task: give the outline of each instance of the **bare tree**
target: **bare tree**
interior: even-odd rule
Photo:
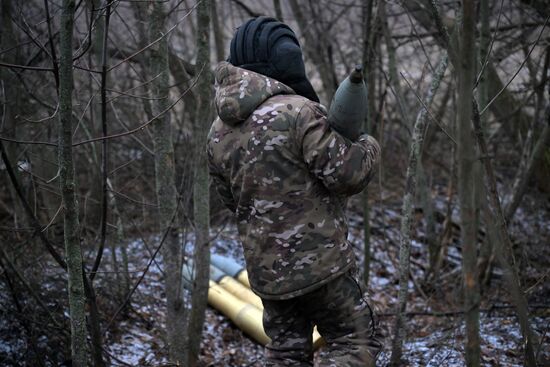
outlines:
[[[193,127],[193,133],[195,149],[194,155],[196,164],[193,187],[193,211],[196,236],[194,250],[195,278],[193,283],[192,306],[188,329],[189,345],[189,366],[196,366],[198,362],[198,357],[200,350],[200,342],[205,316],[207,302],[210,262],[210,243],[209,234],[210,220],[209,177],[205,150],[206,138],[212,117],[213,104],[212,97],[212,74],[210,70],[210,12],[211,0],[203,0],[197,9],[197,60],[196,65],[202,73],[197,85],[198,93],[198,102],[197,115]]]
[[[507,229],[505,215],[500,203],[496,185],[496,181],[490,160],[484,159],[484,166],[489,188],[489,194],[492,210],[485,210],[485,217],[486,225],[494,228],[497,234],[495,244],[496,256],[504,271],[505,276],[516,312],[523,337],[525,350],[525,365],[529,367],[537,367],[535,348],[538,342],[536,337],[531,328],[529,321],[529,313],[527,300],[521,286],[516,266],[514,263],[510,263],[509,258],[514,259],[513,254],[511,241]],[[479,111],[475,99],[473,102],[473,119],[478,145],[483,156],[487,156],[488,152],[480,120]],[[548,110],[548,118],[550,122],[550,107]]]
[[[365,72],[366,70],[365,80],[368,90],[368,102],[367,115],[364,125],[364,131],[372,134],[372,128],[374,124],[374,93],[375,89],[374,54],[373,50],[376,39],[377,32],[374,31],[376,22],[375,17],[373,17],[374,0],[365,0],[363,3],[362,14],[363,30],[362,28],[363,44],[363,48],[362,61]],[[368,199],[368,187],[362,192],[363,220],[363,245],[364,256],[363,277],[364,283],[368,288],[369,280],[371,255],[370,236],[370,224],[369,220],[370,214]]]
[[[461,61],[455,64],[458,76],[458,137],[457,141],[458,149],[458,188],[460,207],[462,255],[463,261],[463,282],[466,331],[465,352],[466,366],[471,367],[480,366],[479,306],[480,299],[477,263],[477,242],[476,193],[474,171],[474,163],[476,159],[476,153],[473,140],[471,118],[473,91],[473,84],[475,77],[475,26],[476,12],[474,0],[464,0],[462,4],[463,10],[463,23],[461,35],[459,42],[459,56]]]
[[[185,364],[185,329],[186,311],[184,302],[181,276],[182,260],[182,252],[177,229],[173,227],[173,217],[177,210],[178,200],[175,182],[175,170],[174,153],[170,115],[164,112],[169,105],[169,91],[168,87],[169,77],[167,38],[165,36],[165,11],[163,2],[154,2],[150,13],[149,30],[149,42],[160,40],[151,46],[149,68],[151,81],[150,90],[152,101],[152,113],[155,118],[153,122],[153,136],[155,156],[155,183],[161,233],[167,232],[167,237],[162,250],[165,277],[164,282],[167,300],[167,308],[166,327],[171,361],[180,364]]]
[[[80,235],[78,206],[75,192],[76,188],[73,157],[72,137],[73,131],[72,116],[73,112],[72,99],[73,84],[72,51],[72,45],[75,4],[75,0],[64,0],[62,7],[60,39],[59,78],[59,159],[58,159],[63,211],[65,252],[68,272],[68,286],[71,324],[71,338],[72,366],[85,367],[87,363],[85,301],[84,277],[82,265],[82,257],[80,245]]]
[[[237,230],[216,196],[209,200],[204,162],[204,137],[214,115],[211,62],[226,59],[228,42],[238,25],[255,15],[282,17],[299,36],[309,77],[324,103],[329,101],[336,87],[356,62],[363,62],[369,98],[364,130],[379,139],[384,153],[376,186],[349,201],[349,234],[364,243],[354,248],[359,258],[364,254],[364,280],[374,292],[389,285],[371,301],[386,314],[380,322],[392,328],[392,364],[422,355],[420,350],[400,348],[422,333],[440,331],[443,323],[431,322],[440,315],[457,324],[468,318],[468,364],[476,364],[476,342],[481,342],[481,357],[491,338],[475,338],[475,311],[479,305],[479,326],[488,334],[503,334],[517,325],[497,322],[494,317],[517,317],[521,338],[511,333],[502,345],[490,345],[500,352],[513,341],[524,355],[506,352],[501,360],[533,366],[548,356],[538,300],[547,296],[545,240],[547,215],[544,207],[548,173],[550,50],[548,46],[549,6],[545,0],[497,1],[480,0],[475,42],[471,42],[471,2],[414,1],[338,0],[310,1],[249,0],[75,1],[30,0],[26,1],[2,0],[0,35],[0,187],[0,279],[1,340],[12,348],[0,351],[3,364],[48,366],[69,363],[72,343],[78,355],[73,362],[97,366],[124,363],[131,342],[127,335],[166,322],[166,336],[153,332],[139,342],[151,345],[149,363],[232,365],[251,350],[217,354],[222,345],[200,335],[204,327],[209,249],[220,252],[222,241],[236,255]],[[180,271],[189,238],[194,240],[196,282],[183,292]],[[436,93],[429,96],[443,51],[454,66]],[[458,117],[462,134],[469,134],[470,155],[464,157],[464,141],[454,142]],[[459,219],[458,180],[464,215],[472,214],[477,226]],[[72,7],[73,26],[59,22],[65,4]],[[468,98],[480,101],[472,116],[463,108]],[[480,284],[485,285],[477,297],[473,259],[477,260]],[[389,271],[401,267],[399,289],[391,285],[398,273]],[[233,332],[223,337],[223,343],[238,344]],[[72,137],[71,163],[56,153],[69,151]],[[67,93],[69,68],[72,72],[73,93]],[[65,36],[72,26],[72,48]],[[436,333],[425,336],[437,346]],[[470,49],[478,58],[471,68]],[[169,312],[149,312],[155,305]],[[465,121],[472,118],[475,136]],[[413,314],[415,329],[407,328]],[[57,139],[61,121],[65,129]]]
[[[392,347],[391,366],[401,366],[402,346],[404,333],[404,320],[407,302],[410,261],[410,237],[413,220],[413,204],[416,190],[418,169],[417,169],[423,148],[424,137],[428,123],[428,110],[438,89],[447,67],[448,61],[445,54],[437,67],[423,105],[418,113],[414,127],[410,149],[406,178],[406,190],[402,206],[401,229],[399,263],[400,268],[398,304],[396,314]]]

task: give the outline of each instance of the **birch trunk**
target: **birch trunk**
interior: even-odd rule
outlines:
[[[60,81],[59,90],[59,124],[58,157],[63,210],[64,228],[64,240],[68,273],[68,289],[71,330],[71,350],[72,366],[79,367],[85,367],[87,363],[86,338],[85,294],[80,243],[78,209],[75,190],[74,168],[72,146],[72,100],[73,82],[72,59],[72,42],[75,4],[75,0],[63,0],[60,33],[60,49],[59,72]]]
[[[202,70],[197,86],[198,98],[198,111],[194,126],[195,158],[196,162],[193,186],[193,201],[195,232],[196,239],[194,249],[195,277],[193,284],[192,305],[188,328],[189,342],[189,366],[196,366],[198,362],[198,357],[200,350],[200,344],[207,303],[210,259],[209,240],[209,177],[205,150],[206,138],[212,119],[212,74],[210,69],[210,46],[209,42],[210,12],[211,0],[204,0],[197,8],[197,70]]]
[[[167,233],[166,239],[162,249],[165,274],[164,284],[167,301],[167,310],[166,325],[170,359],[174,363],[182,365],[185,363],[185,328],[186,312],[183,297],[181,278],[181,268],[182,250],[179,242],[177,229],[172,227],[172,223],[177,223],[173,218],[177,209],[178,201],[175,183],[175,173],[174,152],[169,113],[160,114],[169,106],[169,91],[168,84],[169,78],[167,38],[163,37],[151,47],[149,69],[150,73],[149,77],[153,80],[150,87],[152,102],[152,116],[158,116],[152,124],[155,158],[155,183],[161,234]],[[165,11],[163,2],[153,2],[149,25],[149,41],[155,40],[164,35],[165,31]]]
[[[405,333],[404,328],[404,316],[406,309],[409,276],[410,254],[410,236],[413,219],[413,202],[415,197],[418,169],[417,169],[423,146],[424,138],[427,126],[428,113],[423,106],[417,116],[413,131],[406,177],[406,190],[402,206],[400,249],[400,270],[398,304],[394,328],[394,335],[392,343],[391,366],[401,366],[402,349],[403,337]],[[437,67],[424,102],[427,107],[429,107],[444,75],[448,63],[448,59],[445,54]]]

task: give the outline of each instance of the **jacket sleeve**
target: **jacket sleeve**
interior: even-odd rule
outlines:
[[[212,150],[209,143],[207,146],[207,153],[209,172],[212,179],[212,182],[221,199],[224,204],[231,212],[235,213],[236,209],[236,204],[233,197],[229,183],[226,179],[221,173],[215,162]]]
[[[380,148],[378,143],[373,137],[366,134],[361,135],[357,141],[353,142],[342,136],[331,128],[327,120],[327,115],[320,105],[308,101],[303,106],[298,114],[296,121],[296,130],[297,142],[302,153],[304,161],[313,175],[323,182],[324,186],[330,191],[336,194],[348,196],[358,193],[364,189],[372,177],[380,155]]]

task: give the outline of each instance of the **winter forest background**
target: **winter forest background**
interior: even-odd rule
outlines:
[[[337,87],[355,64],[364,64],[369,94],[366,129],[381,142],[383,157],[376,177],[366,191],[348,202],[350,237],[356,251],[360,273],[368,285],[370,301],[378,313],[387,337],[379,365],[408,366],[542,366],[550,364],[550,281],[550,146],[550,6],[547,0],[361,0],[1,0],[0,47],[0,189],[0,366],[262,366],[263,348],[207,303],[210,252],[243,261],[233,218],[209,188],[204,150],[205,136],[214,117],[212,68],[228,56],[229,42],[237,26],[252,16],[271,15],[288,23],[299,35],[308,74],[324,105],[328,105]],[[182,266],[193,258],[195,280],[182,279]]]

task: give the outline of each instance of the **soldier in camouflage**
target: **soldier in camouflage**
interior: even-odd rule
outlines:
[[[252,290],[261,297],[264,304],[264,329],[272,341],[266,348],[267,366],[312,366],[312,329],[315,324],[328,345],[321,366],[373,366],[381,345],[373,316],[352,273],[356,266],[352,247],[347,238],[348,229],[345,214],[345,198],[366,188],[379,157],[380,148],[375,139],[366,134],[353,142],[333,131],[327,121],[327,111],[320,103],[306,77],[300,48],[296,37],[289,27],[272,18],[260,17],[248,21],[238,29],[232,41],[230,62],[222,62],[215,68],[217,117],[208,135],[207,148],[211,178],[224,203],[236,216]]]

